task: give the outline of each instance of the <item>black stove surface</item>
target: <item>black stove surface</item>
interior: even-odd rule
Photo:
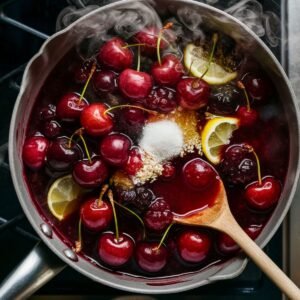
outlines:
[[[0,95],[1,99],[0,114],[0,243],[0,282],[30,251],[39,239],[24,216],[13,187],[9,169],[7,153],[7,145],[10,119],[19,88],[24,68],[29,60],[38,50],[48,35],[55,33],[56,19],[60,11],[66,6],[74,3],[79,7],[85,4],[87,0],[76,1],[56,0],[0,0]],[[238,278],[209,285],[171,297],[190,299],[201,295],[201,299],[246,299],[250,298],[263,299],[267,296],[270,299],[281,299],[281,293],[262,273],[257,267],[250,262],[245,271]],[[47,296],[60,297],[64,295],[71,295],[86,299],[94,296],[98,299],[110,299],[121,296],[130,295],[126,293],[98,284],[81,275],[69,267],[60,273],[60,274],[38,291],[34,297]],[[275,20],[284,22],[285,18],[284,0],[246,1],[229,1],[207,0],[205,2],[223,9],[231,7],[228,11],[234,14],[234,7],[240,2],[260,2],[265,12],[276,14],[280,18]],[[268,255],[280,266],[282,265],[282,231],[280,229],[265,249]],[[272,50],[279,60],[283,60],[281,41],[276,45],[277,40],[283,38],[284,32],[277,31],[274,43],[274,36],[265,35],[264,40],[273,46]],[[151,297],[150,299],[165,299],[167,295]],[[109,1],[101,1],[106,4]]]

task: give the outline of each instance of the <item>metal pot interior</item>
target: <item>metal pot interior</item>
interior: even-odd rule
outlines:
[[[41,225],[48,222],[36,209],[31,199],[24,177],[21,155],[22,146],[25,138],[26,128],[34,102],[45,80],[51,71],[64,55],[76,44],[80,43],[84,36],[79,33],[86,32],[92,36],[102,24],[97,24],[97,16],[109,10],[116,9],[120,10],[136,6],[137,0],[123,0],[98,9],[83,17],[67,28],[48,39],[39,52],[28,65],[25,72],[20,92],[15,107],[11,123],[9,148],[10,163],[14,185],[21,204],[31,224],[47,245],[64,261],[80,272],[94,280],[112,287],[128,291],[144,293],[168,293],[188,290],[217,280],[233,278],[241,273],[245,266],[246,261],[242,254],[222,264],[212,266],[195,273],[161,279],[147,279],[115,273],[101,269],[84,259],[75,255],[75,259],[65,255],[67,247],[57,236],[54,231],[51,239],[42,233]],[[284,111],[288,118],[290,141],[290,158],[287,178],[280,201],[270,220],[257,240],[258,245],[264,246],[275,233],[287,212],[293,197],[298,177],[299,145],[298,112],[295,103],[295,98],[287,78],[276,59],[262,41],[237,20],[222,12],[209,6],[197,2],[178,0],[155,0],[154,5],[161,14],[169,13],[174,14],[180,8],[188,8],[201,15],[201,23],[212,28],[225,33],[232,37],[246,49],[250,50],[252,54],[260,63],[275,84],[279,96],[284,106]],[[91,28],[90,24],[95,24]]]

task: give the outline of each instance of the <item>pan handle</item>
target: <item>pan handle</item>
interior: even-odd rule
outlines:
[[[19,265],[8,276],[0,285],[0,300],[12,300],[26,299],[66,267],[66,266],[43,242],[39,242]]]

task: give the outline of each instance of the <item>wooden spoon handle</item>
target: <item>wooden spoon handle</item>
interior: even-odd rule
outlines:
[[[235,241],[254,262],[281,290],[284,293],[291,299],[296,300],[300,300],[300,290],[286,275],[262,250],[242,229],[231,214],[227,214],[219,219],[215,227],[215,228],[220,230],[232,237]]]

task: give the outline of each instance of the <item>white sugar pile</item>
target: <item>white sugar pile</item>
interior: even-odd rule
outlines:
[[[171,158],[180,155],[183,148],[184,143],[183,134],[181,129],[175,122],[168,120],[163,120],[147,124],[145,127],[144,126],[142,137],[139,144],[142,149],[146,152],[153,155],[160,162]]]

